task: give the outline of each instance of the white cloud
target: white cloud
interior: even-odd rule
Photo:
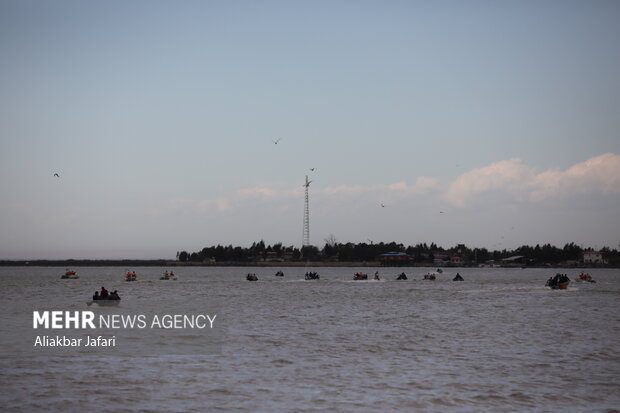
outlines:
[[[546,198],[562,196],[572,193],[599,193],[603,194],[620,193],[620,156],[612,153],[606,153],[570,167],[565,171],[552,170],[544,172],[536,176],[532,184],[533,188],[531,195],[532,200],[538,201]]]
[[[620,156],[611,153],[607,153],[570,167],[565,171],[551,170],[536,174],[535,168],[523,164],[521,160],[517,158],[497,162],[485,167],[472,170],[462,175],[452,182],[444,195],[444,199],[458,207],[463,207],[469,204],[475,197],[484,193],[497,192],[508,194],[517,199],[529,199],[534,202],[553,197],[561,197],[574,193],[599,193],[603,194],[620,193]]]
[[[381,193],[388,194],[409,194],[414,195],[419,194],[423,194],[437,187],[439,183],[438,179],[426,177],[421,177],[416,179],[416,181],[412,186],[403,181],[390,184],[381,184],[365,186],[361,185],[356,185],[352,186],[346,185],[341,185],[334,187],[327,187],[322,191],[324,195],[358,196],[368,194],[377,194]]]

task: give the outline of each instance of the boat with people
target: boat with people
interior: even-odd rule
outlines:
[[[61,279],[78,279],[79,277],[79,275],[74,271],[67,269],[64,275],[61,276]]]
[[[316,272],[306,272],[305,275],[305,280],[318,280],[320,279],[320,275]]]
[[[169,271],[165,271],[165,272],[160,278],[160,280],[175,280],[177,279],[175,275],[172,271],[168,272]]]
[[[284,275],[285,274],[281,271],[277,271],[275,274],[276,277],[283,277]]]
[[[595,283],[596,281],[587,273],[582,272],[579,276],[579,279],[576,281],[582,281],[586,282]]]
[[[131,281],[135,281],[137,280],[137,276],[135,272],[136,271],[131,272],[127,271],[125,275],[125,281],[129,282]]]
[[[368,275],[364,273],[360,272],[356,273],[355,272],[353,279],[356,280],[366,280],[368,279]]]
[[[258,281],[258,278],[256,274],[254,273],[248,273],[246,277],[246,280],[249,281]]]
[[[87,306],[94,306],[94,305],[102,307],[109,307],[118,306],[120,302],[120,300],[112,300],[108,299],[104,300],[98,299],[100,300],[91,300],[87,302]]]
[[[426,280],[436,280],[436,275],[433,273],[428,273],[424,275],[423,279]]]
[[[406,280],[408,279],[405,273],[403,272],[397,276],[396,280]]]
[[[547,281],[545,285],[545,286],[549,287],[554,290],[557,289],[567,289],[569,284],[570,284],[570,280],[568,276],[565,274],[556,273],[555,277],[550,277]]]
[[[102,285],[101,291],[96,291],[93,296],[91,301],[88,301],[87,304],[89,306],[95,305],[102,306],[117,306],[120,302],[121,299],[119,295],[117,289],[110,293]]]
[[[464,281],[463,277],[457,272],[456,276],[453,279],[453,281]]]

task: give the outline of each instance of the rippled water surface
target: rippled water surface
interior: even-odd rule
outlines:
[[[351,281],[356,268],[318,268],[320,281],[303,281],[304,269],[284,268],[285,278],[273,277],[278,268],[255,268],[259,282],[244,281],[248,268],[177,268],[178,281],[160,281],[161,268],[135,268],[140,280],[131,284],[122,281],[123,268],[77,268],[80,280],[60,280],[59,268],[0,268],[3,289],[1,333],[7,343],[0,354],[0,406],[2,411],[58,411],[171,412],[178,411],[283,412],[413,412],[516,412],[611,412],[620,410],[620,270],[590,270],[597,283],[576,283],[578,270],[563,270],[573,281],[567,291],[552,291],[542,286],[557,270],[531,269],[458,269],[465,282],[451,282],[457,269],[448,269],[434,281],[421,281],[425,268],[362,269],[370,275],[379,269],[384,281]],[[158,349],[147,355],[124,356],[78,353],[63,357],[47,355],[21,356],[9,355],[11,333],[23,327],[24,311],[35,308],[86,310],[86,300],[102,285],[120,291],[124,311],[191,313],[217,301],[218,320],[223,328],[220,346],[192,354],[176,355],[172,349],[192,337],[181,329],[163,342],[151,342],[152,337],[134,337],[136,347]],[[397,273],[405,270],[409,281],[394,281]]]

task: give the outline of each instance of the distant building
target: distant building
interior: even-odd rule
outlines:
[[[598,251],[584,251],[583,254],[583,263],[586,264],[606,264],[607,262],[604,258],[602,253]]]
[[[450,260],[450,256],[448,253],[440,251],[434,251],[432,252],[433,258],[433,262],[438,265],[442,265],[449,261]]]
[[[404,266],[408,265],[411,261],[411,256],[405,253],[397,252],[387,252],[389,253],[382,254],[377,257],[377,259],[381,264],[383,266]]]
[[[461,256],[456,255],[450,257],[450,263],[456,265],[465,263],[464,262],[464,258]]]
[[[501,259],[501,262],[503,266],[513,266],[524,265],[528,262],[526,257],[521,255],[516,255],[518,256],[512,256],[507,258]]]

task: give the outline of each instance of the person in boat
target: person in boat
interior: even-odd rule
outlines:
[[[374,275],[374,280],[380,280],[380,277],[378,271],[376,271]]]
[[[462,281],[464,280],[462,276],[457,272],[456,276],[454,277],[453,281]]]
[[[175,276],[174,275],[173,271],[170,271],[169,275],[171,278]]]
[[[109,300],[120,300],[120,296],[118,294],[117,290],[114,290],[113,292],[109,294],[108,299]]]
[[[99,300],[100,298],[98,290],[97,292],[96,290],[93,296],[93,301]]]
[[[102,286],[100,294],[100,299],[107,299],[107,298],[109,294],[108,290],[107,290]]]

